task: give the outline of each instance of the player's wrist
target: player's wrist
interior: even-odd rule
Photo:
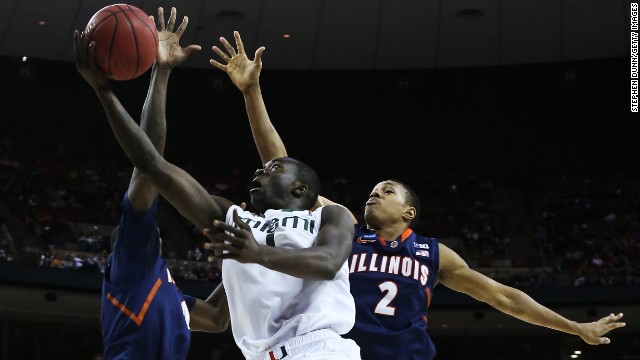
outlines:
[[[262,245],[258,244],[256,249],[254,253],[254,260],[253,262],[259,265],[266,267],[268,267],[267,263],[269,258],[267,254],[266,254],[269,249],[269,247],[265,245]]]
[[[582,338],[588,337],[588,323],[579,323],[575,321],[569,320],[569,330],[568,332],[574,335],[576,335]]]
[[[110,94],[111,90],[109,86],[108,81],[104,81],[104,83],[100,82],[101,83],[95,82],[91,83],[91,86],[99,98],[100,97],[105,96]]]
[[[153,65],[152,72],[161,75],[167,75],[172,71],[173,67],[172,65],[166,62],[159,62],[156,60]]]
[[[244,96],[247,97],[259,96],[261,95],[261,91],[260,87],[259,82],[257,82],[250,85],[246,86],[242,89],[241,90]]]

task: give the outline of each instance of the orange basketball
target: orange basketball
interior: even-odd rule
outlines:
[[[89,21],[87,28],[91,28],[88,41],[95,41],[95,61],[99,68],[110,78],[116,80],[127,80],[135,78],[147,71],[152,65],[156,57],[158,45],[158,34],[154,23],[145,12],[134,6],[125,4],[114,4],[105,7],[96,12]]]

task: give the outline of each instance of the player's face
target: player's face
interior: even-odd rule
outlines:
[[[393,181],[387,180],[377,184],[372,191],[365,205],[365,220],[370,227],[377,228],[389,224],[394,224],[397,222],[403,222],[403,214],[409,206],[406,203],[406,191],[403,186]]]
[[[289,207],[293,197],[291,192],[295,181],[297,180],[297,169],[295,165],[283,158],[279,158],[270,161],[261,169],[256,170],[255,175],[250,192],[252,205],[258,212],[263,212],[269,209],[280,209]]]

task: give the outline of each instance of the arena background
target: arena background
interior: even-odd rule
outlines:
[[[638,175],[640,125],[630,111],[629,1],[598,0],[530,1],[501,0],[409,1],[221,1],[192,0],[183,2],[132,1],[152,15],[158,6],[175,6],[192,20],[181,44],[203,44],[202,52],[174,71],[169,85],[167,159],[188,170],[211,191],[241,202],[248,199],[246,189],[253,170],[261,165],[248,127],[242,96],[220,71],[206,64],[218,37],[239,29],[250,54],[258,45],[267,45],[261,82],[269,112],[291,155],[305,160],[321,174],[326,195],[359,213],[374,183],[386,178],[400,178],[417,189],[425,209],[418,230],[437,237],[460,253],[473,267],[502,282],[522,289],[535,299],[575,321],[592,321],[611,312],[624,312],[627,327],[610,334],[613,344],[591,348],[578,338],[522,323],[440,286],[435,293],[428,324],[441,359],[594,359],[640,359],[640,185]],[[0,3],[0,107],[0,359],[97,359],[101,350],[99,315],[101,269],[131,167],[112,135],[97,98],[76,72],[72,60],[71,30],[83,27],[91,15],[108,1],[43,2],[35,0],[6,0]],[[166,203],[161,201],[159,219],[165,245],[178,285],[187,293],[205,298],[219,281],[218,269],[206,262],[201,236]],[[190,354],[191,359],[241,359],[230,332],[217,335],[194,334]],[[149,78],[148,73],[136,80],[111,84],[128,110],[137,117],[144,101]]]

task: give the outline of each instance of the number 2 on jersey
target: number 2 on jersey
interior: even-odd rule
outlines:
[[[397,295],[398,291],[398,287],[394,282],[390,281],[385,281],[379,285],[380,290],[384,295],[382,299],[378,303],[373,313],[389,316],[394,316],[396,310],[395,306],[390,306],[390,304],[394,299]]]

